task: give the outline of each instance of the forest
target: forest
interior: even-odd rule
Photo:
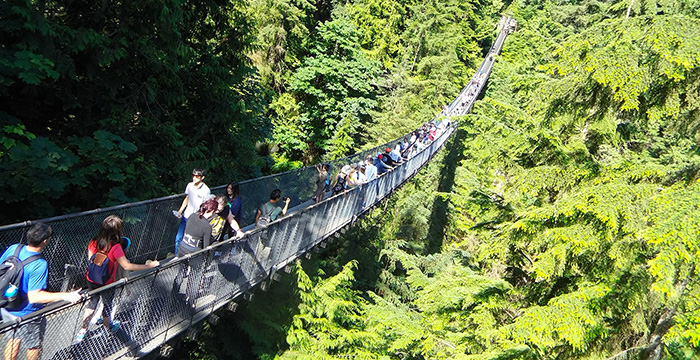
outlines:
[[[557,0],[469,1],[363,0],[337,1],[275,0],[146,1],[130,3],[4,0],[0,5],[0,167],[5,177],[0,223],[9,223],[177,193],[184,189],[188,172],[197,165],[208,169],[210,184],[222,184],[335,159],[395,138],[436,115],[466,84],[491,44],[500,15],[509,14],[519,21],[517,31],[508,37],[482,96],[470,114],[459,119],[460,128],[445,150],[396,195],[313,258],[298,263],[289,273],[234,311],[221,311],[218,325],[204,324],[201,334],[178,345],[177,359],[675,359],[700,359],[700,287],[695,262],[700,256],[700,3],[696,0]]]

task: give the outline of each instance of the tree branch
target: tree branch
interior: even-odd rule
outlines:
[[[674,324],[674,319],[681,298],[695,272],[695,263],[692,263],[686,277],[676,288],[679,298],[670,305],[665,308],[656,325],[653,332],[649,335],[649,344],[642,352],[640,356],[640,360],[660,360],[663,354],[663,337]]]

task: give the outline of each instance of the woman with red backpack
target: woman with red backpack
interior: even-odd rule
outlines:
[[[88,243],[88,268],[86,272],[87,288],[91,291],[115,282],[118,266],[130,271],[146,270],[158,266],[160,262],[154,261],[144,265],[131,263],[126,257],[121,244],[123,236],[122,234],[123,222],[117,215],[110,215],[104,219],[97,235]],[[101,292],[90,299],[83,316],[83,324],[76,336],[75,342],[81,342],[85,337],[88,325],[101,298],[103,304],[102,318],[104,326],[114,334],[119,328],[119,321],[111,321],[112,303],[114,288]]]

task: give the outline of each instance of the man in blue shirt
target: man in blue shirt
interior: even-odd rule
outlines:
[[[16,308],[4,308],[0,309],[2,316],[3,322],[12,322],[35,311],[42,309],[45,303],[57,301],[67,301],[73,303],[77,302],[82,298],[78,290],[71,292],[49,292],[45,290],[48,276],[48,265],[45,259],[41,258],[28,264],[24,267],[20,289],[20,294],[25,300]],[[17,330],[8,333],[10,338],[5,347],[4,356],[5,360],[16,360],[22,341],[27,348],[27,360],[39,359],[41,343],[45,327],[45,318],[40,318],[20,326]],[[20,262],[34,255],[41,253],[46,246],[52,233],[51,227],[43,223],[36,223],[30,227],[27,233],[27,246],[16,244],[7,248],[0,258],[0,263],[4,262],[8,257],[14,254],[17,246],[22,246],[18,258]]]
[[[386,164],[383,160],[383,156],[382,154],[378,154],[374,161],[373,165],[377,168],[377,175],[381,175],[387,171],[391,170],[394,168],[393,167]]]

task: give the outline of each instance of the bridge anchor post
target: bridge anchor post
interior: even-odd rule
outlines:
[[[166,343],[166,344],[161,345],[159,351],[159,356],[163,358],[168,359],[172,356],[175,350],[174,347]]]
[[[268,282],[265,280],[261,282],[260,287],[262,291],[266,292],[268,290],[269,286]]]
[[[207,322],[212,325],[215,326],[219,323],[220,319],[220,317],[219,316],[215,314],[211,314],[207,319]]]
[[[235,302],[232,301],[227,305],[227,309],[232,312],[236,312],[238,308],[239,304]]]

